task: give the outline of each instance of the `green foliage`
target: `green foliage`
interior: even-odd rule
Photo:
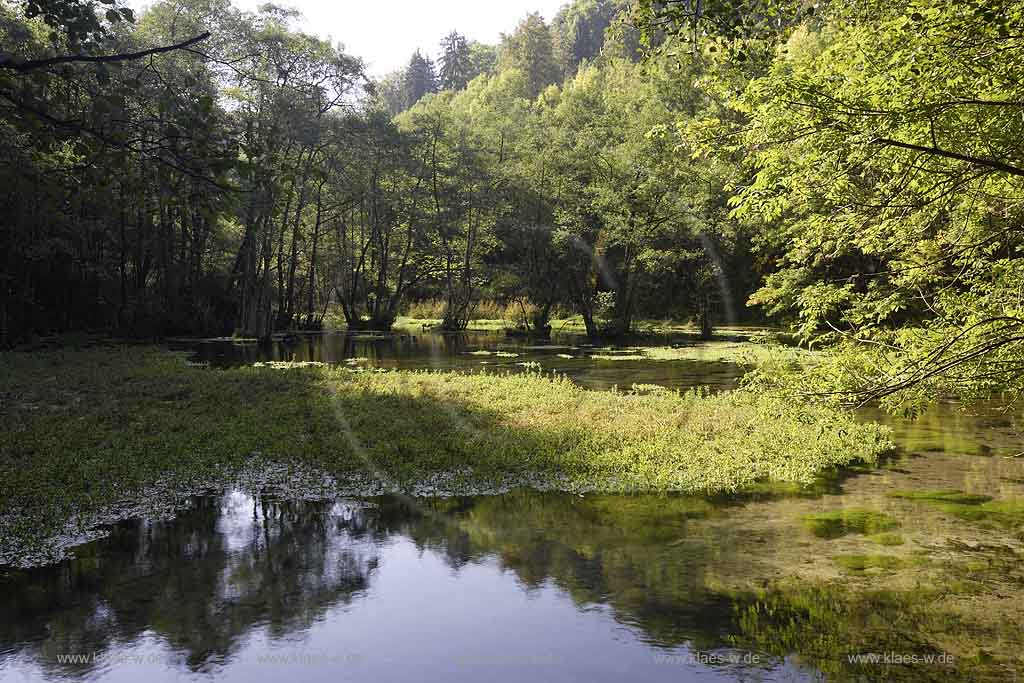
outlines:
[[[781,255],[778,268],[751,299],[773,313],[794,319],[804,336],[848,348],[832,385],[862,401],[883,398],[891,408],[914,410],[941,393],[979,398],[1019,386],[1021,349],[1020,283],[1022,174],[1021,122],[1018,113],[1022,94],[1017,77],[1023,52],[1007,28],[1024,20],[1019,3],[944,3],[913,0],[894,4],[872,3],[835,11],[824,25],[806,24],[791,34],[766,75],[752,81],[739,105],[752,119],[743,135],[757,176],[736,198],[736,215],[764,225],[763,246]]]
[[[777,38],[795,23],[804,18],[814,16],[818,4],[803,0],[639,0],[636,5],[635,16],[642,30],[645,44],[652,47],[666,34],[694,43],[717,38],[728,40],[759,38]],[[737,50],[732,56],[743,61],[746,54],[743,50]]]
[[[134,22],[134,14],[132,8],[124,7],[116,0],[29,0],[18,0],[15,5],[20,6],[24,17],[31,20],[38,18],[47,27],[49,42],[55,47],[66,45],[72,53],[91,52],[100,49],[112,36],[112,29],[121,22]]]

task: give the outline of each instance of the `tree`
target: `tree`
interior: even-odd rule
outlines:
[[[473,74],[473,67],[469,42],[456,31],[452,32],[443,38],[441,44],[440,68],[438,76],[439,85],[442,90],[460,90],[466,87]]]
[[[404,111],[406,107],[404,87],[405,70],[397,70],[386,75],[374,83],[372,88],[373,96],[373,106],[381,111],[388,113],[392,117]]]
[[[481,43],[477,41],[470,41],[469,46],[470,71],[468,81],[471,81],[479,75],[490,75],[495,69],[497,62],[497,47]]]
[[[334,244],[329,250],[331,261],[339,266],[332,285],[349,329],[390,329],[409,290],[428,274],[429,256],[423,252],[429,238],[427,234],[425,176],[417,175],[410,140],[401,134],[386,116],[372,112],[368,117],[353,117],[347,122],[345,135],[339,137],[332,149],[330,165],[332,172],[331,187],[338,197],[331,216],[325,221],[333,231]]]
[[[417,182],[426,196],[426,219],[431,227],[429,267],[440,285],[446,302],[442,328],[453,331],[465,329],[480,296],[482,280],[482,258],[493,246],[493,226],[501,210],[494,175],[489,170],[501,154],[500,146],[484,144],[460,107],[455,93],[443,93],[435,98],[428,98],[399,118],[399,129],[412,137],[418,161]]]
[[[605,33],[622,9],[615,0],[578,0],[561,8],[552,22],[552,30],[555,36],[555,48],[564,76],[572,76],[583,61],[592,61],[600,55],[604,45]]]
[[[526,77],[526,96],[532,100],[547,86],[558,81],[560,71],[555,57],[551,32],[541,16],[537,13],[531,13],[521,21],[514,33],[510,35],[503,35],[499,55],[499,68],[504,69],[519,69]]]
[[[137,333],[186,328],[207,322],[224,294],[208,277],[211,218],[218,211],[235,148],[211,93],[215,91],[212,72],[188,51],[166,47],[199,41],[146,30],[113,32],[109,16],[101,34],[83,32],[82,15],[72,19],[59,8],[83,12],[94,5],[50,3],[27,22],[6,14],[2,30],[11,32],[20,51],[0,71],[0,127],[4,131],[3,206],[6,221],[0,236],[6,258],[0,278],[0,336],[11,342],[31,333],[99,326]],[[205,34],[182,21],[182,30],[192,37]],[[40,211],[39,199],[54,202]],[[133,16],[119,13],[121,25]]]
[[[403,88],[404,92],[404,102],[406,110],[414,105],[427,94],[437,92],[438,88],[437,78],[432,60],[417,50],[411,58],[405,72]]]
[[[982,396],[1020,386],[1024,320],[1019,293],[1024,284],[1022,214],[1024,203],[1024,132],[1019,115],[1024,97],[1018,77],[1024,47],[1012,29],[1024,20],[1020,3],[977,1],[955,4],[915,0],[893,4],[873,3],[838,13],[820,29],[806,27],[794,33],[768,74],[750,84],[745,101],[754,118],[744,140],[752,148],[756,179],[737,197],[737,213],[765,224],[764,247],[780,254],[778,272],[770,276],[753,299],[773,313],[794,318],[805,337],[840,343],[847,351],[831,385],[823,388],[858,402],[882,398],[892,407],[915,409],[942,393]]]

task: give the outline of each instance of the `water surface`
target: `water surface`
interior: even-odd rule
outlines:
[[[810,490],[767,489],[736,497],[578,495],[521,490],[498,496],[434,499],[388,497],[291,502],[259,490],[232,490],[193,499],[173,520],[126,520],[58,566],[0,574],[0,680],[374,680],[928,681],[1011,680],[1024,670],[1024,512],[1018,518],[1011,503],[1024,499],[1024,463],[1019,414],[991,405],[972,412],[947,403],[916,423],[888,417],[903,451],[877,468],[855,468],[824,478]],[[590,355],[622,356],[631,349],[592,349],[576,338],[539,346],[489,335],[397,337],[363,341],[329,335],[266,347],[218,343],[196,344],[197,360],[225,364],[289,358],[402,368],[474,369],[484,364],[517,372],[533,361],[596,389],[642,383],[720,388],[731,386],[743,368],[722,361],[600,361]],[[821,537],[807,524],[807,515],[864,509],[887,515],[895,524],[887,541],[860,533]],[[1003,506],[999,515],[892,495],[933,490],[982,493]],[[919,656],[920,663],[865,663],[851,659],[865,655]]]

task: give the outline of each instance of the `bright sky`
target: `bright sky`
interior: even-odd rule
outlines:
[[[277,0],[275,4],[296,7],[304,16],[301,30],[343,43],[347,52],[366,60],[370,75],[380,76],[404,66],[417,48],[433,57],[438,56],[440,39],[454,28],[470,39],[486,43],[497,43],[501,32],[510,33],[528,12],[537,11],[549,22],[565,0]],[[235,0],[235,5],[250,11],[268,0]]]

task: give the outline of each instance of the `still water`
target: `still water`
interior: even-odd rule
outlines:
[[[590,343],[584,335],[572,334],[555,335],[551,340],[532,341],[510,338],[494,332],[467,332],[459,334],[443,334],[417,331],[384,335],[331,333],[319,335],[303,335],[266,344],[241,344],[226,340],[171,344],[171,348],[193,352],[196,360],[220,367],[263,361],[309,361],[408,370],[515,372],[528,370],[534,362],[544,371],[562,373],[582,386],[593,389],[628,388],[633,384],[649,383],[678,388],[697,386],[721,387],[733,385],[743,373],[743,368],[733,362],[722,362],[714,344],[693,343],[680,336],[663,335],[647,343],[659,345],[685,345],[693,350],[693,359],[669,362],[625,360],[631,354],[641,358],[637,346],[608,346]],[[756,329],[735,329],[738,339]]]
[[[1024,458],[1010,457],[1021,450],[1019,416],[992,407],[971,415],[944,405],[918,423],[891,420],[903,452],[878,468],[852,470],[822,479],[811,491],[766,490],[737,497],[571,495],[520,490],[499,496],[438,499],[379,498],[289,502],[248,489],[195,498],[172,520],[124,520],[109,535],[79,548],[74,559],[42,570],[0,572],[0,680],[456,681],[820,681],[1011,681],[1024,670],[1024,512],[1013,505],[1024,498]],[[195,345],[196,359],[219,364],[293,358],[408,368],[475,369],[483,364],[514,371],[533,361],[595,389],[642,383],[723,388],[736,381],[743,368],[721,360],[604,361],[591,356],[622,356],[629,349],[592,349],[573,337],[538,346],[487,335],[421,335],[362,341],[333,335],[264,347],[213,343]],[[886,514],[889,533],[818,534],[806,521],[807,515],[858,510]],[[971,507],[905,497],[907,491],[954,491],[990,496],[993,502]]]

